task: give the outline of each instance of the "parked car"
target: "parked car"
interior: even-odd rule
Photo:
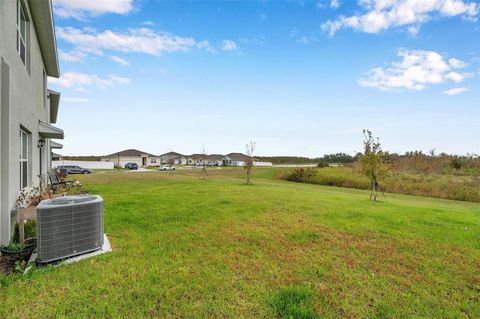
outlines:
[[[161,171],[174,171],[176,170],[175,166],[162,165],[159,169]]]
[[[127,163],[125,166],[125,168],[132,170],[138,170],[138,164],[136,163]]]
[[[57,172],[67,171],[65,172],[68,174],[90,174],[91,172],[89,169],[83,168],[79,166],[69,165],[62,165],[57,167]]]

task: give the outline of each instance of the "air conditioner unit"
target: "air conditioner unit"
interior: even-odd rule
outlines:
[[[62,259],[80,254],[97,250],[101,248],[103,244],[103,200],[100,196],[84,195],[79,196],[66,196],[42,201],[37,208],[37,262],[44,263]]]

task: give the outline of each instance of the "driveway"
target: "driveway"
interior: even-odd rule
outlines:
[[[141,167],[140,166],[137,170],[133,170],[123,171],[126,173],[131,173],[146,172],[153,172],[153,170],[146,169]]]

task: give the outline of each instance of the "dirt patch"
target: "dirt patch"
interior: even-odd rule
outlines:
[[[27,263],[33,251],[33,247],[28,249],[21,253],[13,255],[4,255],[0,256],[0,273],[2,274],[6,274],[6,275],[14,273],[16,270],[17,261]]]

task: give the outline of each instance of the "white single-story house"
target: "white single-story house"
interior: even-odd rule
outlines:
[[[134,149],[128,149],[115,153],[114,153],[101,157],[101,161],[113,162],[115,167],[124,167],[128,163],[136,163],[139,167],[154,166],[161,166],[161,160],[160,156],[155,155],[145,152]]]
[[[162,158],[162,163],[166,163],[178,165],[202,165],[215,164],[215,166],[243,166],[250,156],[240,153],[230,153],[226,155],[218,154],[209,154],[211,155],[201,154],[183,155],[179,153],[174,152],[170,152],[159,156]],[[254,159],[253,166],[272,166],[272,163],[268,162],[259,162]]]
[[[205,154],[193,154],[186,156],[186,164],[189,165],[203,165],[203,164],[207,165],[208,163],[208,156]]]
[[[63,156],[59,154],[55,153],[52,152],[51,154],[51,158],[52,162],[55,161],[59,161],[63,160]]]
[[[130,163],[135,163],[139,166],[159,166],[164,164],[179,165],[204,165],[215,164],[215,166],[243,166],[249,158],[247,155],[240,153],[231,153],[226,155],[218,154],[210,154],[212,155],[200,154],[185,155],[172,151],[158,156],[145,152],[133,149],[126,150],[101,157],[101,161],[105,161],[114,162],[115,167],[119,161],[120,163],[120,167],[125,167],[125,164]],[[254,166],[271,166],[271,163],[254,161]]]
[[[17,0],[2,0],[0,6],[0,160],[0,244],[6,245],[10,242],[13,226],[16,219],[15,212],[16,200],[21,190],[27,187],[39,186],[45,187],[48,177],[48,171],[51,166],[51,148],[62,148],[59,143],[53,143],[52,139],[63,139],[64,132],[51,124],[56,124],[61,94],[47,89],[47,76],[59,78],[60,74],[51,1]]]
[[[220,154],[211,154],[207,156],[208,164],[214,164],[217,166],[221,166],[225,165],[225,156]]]
[[[230,166],[243,166],[245,163],[250,157],[244,154],[240,153],[230,153],[226,155],[225,156],[225,165]]]
[[[161,164],[166,164],[183,165],[187,164],[187,158],[183,155],[179,153],[175,152],[170,152],[159,155]]]

